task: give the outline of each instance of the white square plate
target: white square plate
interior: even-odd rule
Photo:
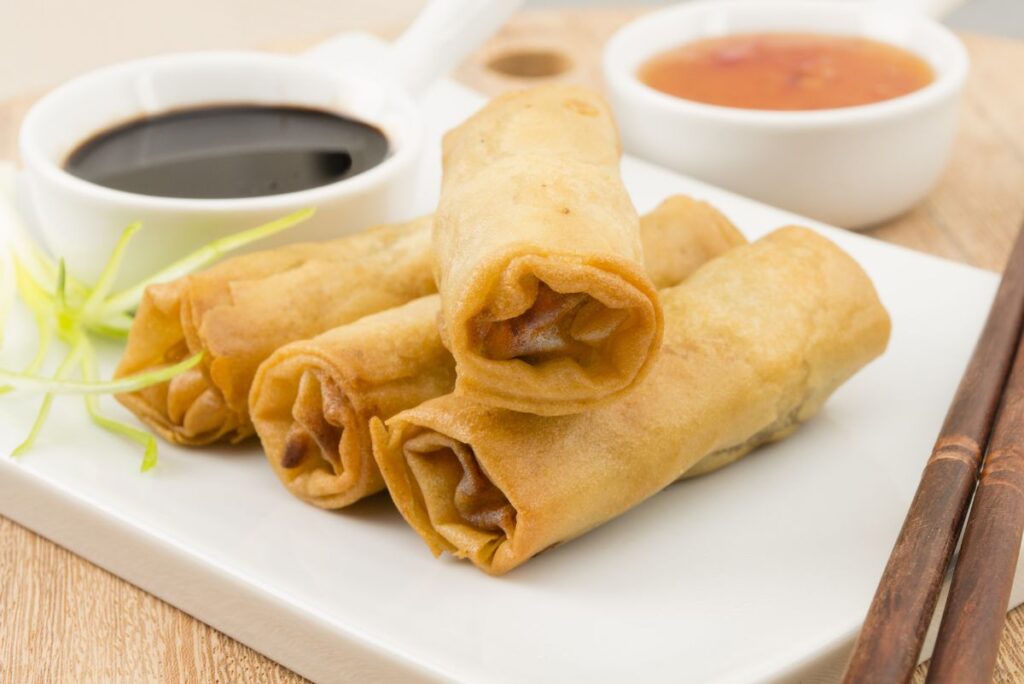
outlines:
[[[944,414],[997,287],[996,276],[807,221],[629,158],[622,170],[640,211],[646,211],[670,193],[689,193],[717,205],[752,239],[784,224],[801,223],[818,229],[853,254],[871,274],[895,323],[889,351],[837,392],[824,411],[794,436],[709,477],[674,486],[622,517],[496,580],[449,558],[437,561],[381,495],[340,513],[325,513],[293,499],[279,484],[256,445],[195,452],[162,444],[158,468],[140,476],[137,446],[91,427],[78,398],[59,398],[36,449],[19,461],[0,457],[0,512],[315,680],[438,679],[472,682],[753,681],[832,676],[863,616]],[[435,87],[425,100],[434,136],[420,195],[410,199],[410,213],[431,211],[439,185],[439,135],[481,105],[481,97],[448,81]],[[0,452],[9,452],[25,434],[38,402],[0,397]],[[3,365],[28,356],[34,343],[24,319],[15,321]],[[108,369],[119,353],[113,345],[103,351]]]

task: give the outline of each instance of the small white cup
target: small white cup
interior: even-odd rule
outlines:
[[[958,104],[968,69],[968,57],[960,41],[942,25],[922,15],[884,9],[877,3],[825,2],[802,0],[723,0],[712,2],[689,2],[646,14],[618,31],[604,49],[603,70],[626,151],[722,187],[831,224],[851,228],[867,227],[897,216],[921,201],[935,184],[946,164],[955,136]],[[693,40],[736,33],[803,32],[861,36],[894,44],[921,56],[934,68],[935,80],[923,89],[898,98],[862,106],[816,111],[769,111],[738,109],[693,102],[657,91],[638,80],[637,69],[655,54]]]
[[[94,281],[124,228],[136,220],[143,223],[125,258],[119,285],[131,283],[214,239],[258,225],[306,207],[315,207],[316,215],[302,225],[259,244],[258,249],[285,242],[330,238],[351,233],[375,224],[408,218],[408,198],[412,196],[424,131],[415,96],[498,28],[523,0],[434,0],[393,46],[362,34],[340,36],[298,57],[251,52],[218,52],[175,54],[129,62],[91,72],[62,85],[38,101],[27,114],[20,130],[20,148],[27,175],[30,201],[49,249],[64,259],[71,274],[87,282]],[[264,197],[229,199],[186,199],[147,196],[107,188],[76,177],[63,169],[64,160],[81,142],[122,122],[184,108],[236,104],[295,105],[340,113],[378,126],[391,144],[388,157],[376,167],[342,181],[302,191]]]

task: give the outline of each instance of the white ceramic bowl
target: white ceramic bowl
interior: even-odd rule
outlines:
[[[127,285],[213,240],[308,207],[316,208],[315,216],[297,228],[254,245],[260,249],[287,242],[335,237],[409,216],[424,128],[416,95],[489,36],[522,4],[522,0],[432,0],[394,45],[363,34],[342,34],[297,57],[249,52],[214,52],[175,54],[133,61],[93,71],[62,85],[37,102],[23,120],[20,142],[31,202],[44,237],[54,254],[63,257],[70,272],[88,283],[94,281],[124,228],[138,220],[144,224],[128,249],[117,285]],[[196,199],[157,197],[119,191],[83,180],[64,170],[64,160],[82,141],[125,121],[184,108],[237,103],[300,106],[333,111],[376,125],[388,138],[391,152],[382,163],[353,177],[312,189],[270,196],[230,199]]]
[[[647,14],[619,30],[606,46],[602,66],[626,151],[687,174],[777,206],[839,226],[859,229],[890,219],[917,204],[936,183],[946,163],[955,137],[958,103],[968,69],[968,57],[962,44],[949,30],[925,16],[888,10],[875,3],[819,2],[812,0],[724,0],[685,3]],[[657,91],[641,82],[636,75],[640,66],[656,53],[701,38],[748,32],[804,32],[860,36],[890,43],[920,55],[935,69],[935,81],[921,90],[876,104],[816,111],[770,111],[738,109],[693,102]]]
[[[311,60],[257,53],[218,52],[172,55],[134,61],[92,72],[52,91],[32,108],[22,124],[20,143],[31,199],[43,235],[52,251],[66,259],[70,273],[92,283],[124,227],[135,221],[143,221],[143,228],[133,240],[124,263],[121,284],[133,282],[218,237],[252,227],[306,207],[315,207],[318,213],[306,223],[268,242],[322,239],[353,232],[374,223],[402,218],[403,200],[411,194],[422,135],[418,107],[401,89],[339,74]],[[213,103],[252,103],[297,105],[338,112],[378,125],[387,135],[392,152],[382,163],[352,178],[303,191],[255,198],[199,199],[156,197],[114,190],[84,180],[64,171],[63,161],[81,141],[114,125],[138,117]]]

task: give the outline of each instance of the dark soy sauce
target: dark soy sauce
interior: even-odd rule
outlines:
[[[384,133],[370,125],[329,112],[286,106],[237,106],[231,105],[182,110],[134,121],[106,130],[80,144],[67,158],[64,168],[73,175],[105,187],[150,196],[205,199],[242,198],[281,194],[322,186],[357,175],[383,162],[390,148]]]

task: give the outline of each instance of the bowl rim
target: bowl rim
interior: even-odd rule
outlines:
[[[706,120],[769,128],[818,128],[884,119],[920,111],[955,96],[964,87],[969,67],[969,57],[963,43],[946,26],[923,14],[895,10],[872,3],[848,2],[822,2],[818,0],[695,0],[668,6],[640,16],[617,30],[604,46],[602,64],[607,87],[627,100],[634,100],[637,105]],[[689,100],[657,90],[640,80],[633,65],[643,62],[664,48],[643,48],[639,57],[632,53],[635,43],[657,26],[677,24],[705,12],[737,13],[749,10],[827,14],[850,17],[880,17],[912,22],[927,35],[929,41],[948,57],[949,63],[945,68],[934,67],[935,79],[925,87],[901,96],[869,104],[817,110],[764,110],[722,106]]]
[[[341,196],[356,195],[389,182],[417,159],[423,135],[423,124],[413,99],[397,88],[378,82],[363,80],[359,82],[377,87],[400,112],[404,142],[397,146],[389,136],[391,148],[387,157],[377,165],[357,175],[327,184],[299,191],[254,197],[226,198],[188,198],[147,195],[109,188],[73,175],[42,149],[41,137],[45,132],[39,120],[47,111],[62,104],[62,100],[114,79],[129,79],[147,70],[164,67],[199,68],[214,61],[250,68],[273,66],[301,69],[324,76],[342,86],[354,80],[329,71],[314,61],[293,55],[279,55],[255,51],[214,50],[167,54],[125,61],[90,71],[61,84],[39,99],[27,112],[19,128],[18,143],[24,166],[30,177],[37,174],[51,184],[59,185],[63,191],[95,201],[131,206],[140,211],[153,210],[208,213],[231,213],[241,211],[287,210],[296,206],[318,206]],[[239,101],[228,97],[210,102],[214,105],[229,105]],[[296,104],[284,97],[279,104]],[[372,125],[379,126],[379,122],[369,121]],[[108,127],[116,126],[118,122],[111,122]]]

